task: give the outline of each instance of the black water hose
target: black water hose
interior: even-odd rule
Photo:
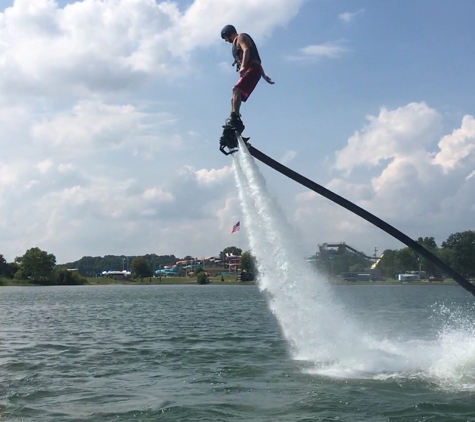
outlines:
[[[475,296],[475,286],[461,275],[446,264],[442,260],[418,243],[403,233],[379,218],[351,202],[320,185],[299,174],[271,158],[253,146],[248,145],[249,151],[253,157],[300,184],[321,195],[350,211],[376,226],[387,233],[400,241],[415,251],[435,265],[445,273],[450,276],[461,286],[470,293]]]

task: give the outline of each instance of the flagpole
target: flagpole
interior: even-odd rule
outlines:
[[[238,248],[241,249],[240,236],[240,219],[233,227],[231,233],[232,234],[236,231],[238,231]],[[238,277],[238,275],[239,263],[237,267],[235,266],[235,262],[234,260],[234,265],[236,269],[236,277]]]
[[[241,222],[240,225],[239,230],[238,245],[239,249],[241,249],[240,246],[240,240],[241,226]]]
[[[240,222],[239,238],[238,240],[239,244],[239,249],[241,249],[240,237],[241,231],[241,224]],[[241,265],[239,265],[238,270],[239,274],[241,271]],[[239,264],[241,264],[241,258],[239,261]],[[242,255],[242,249],[241,251],[241,257]],[[241,219],[240,220],[241,222]],[[240,280],[240,277],[239,278]]]

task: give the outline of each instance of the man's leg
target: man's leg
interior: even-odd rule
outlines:
[[[239,115],[240,113],[240,108],[242,100],[241,99],[241,89],[234,87],[233,90],[233,94],[231,104],[232,102],[232,108],[231,112],[236,114]]]
[[[242,100],[242,89],[235,87],[233,89],[233,93],[231,101],[231,114],[226,125],[231,128],[241,133],[245,129],[240,116],[239,112]]]

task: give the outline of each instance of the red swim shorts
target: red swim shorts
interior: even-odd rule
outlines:
[[[241,99],[244,103],[246,101],[255,88],[261,77],[261,66],[255,63],[250,65],[244,75],[240,77],[235,86],[234,87],[241,90]]]

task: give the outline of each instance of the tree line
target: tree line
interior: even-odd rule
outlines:
[[[8,263],[2,254],[0,254],[0,277],[13,278],[20,280],[27,280],[33,284],[46,285],[77,285],[86,283],[86,279],[76,272],[72,272],[61,266],[56,266],[56,257],[53,255],[36,247],[27,250],[23,256],[15,258],[14,262]]]
[[[15,258],[13,262],[8,263],[0,253],[0,277],[22,280],[27,280],[34,284],[49,285],[68,285],[83,284],[87,282],[86,277],[95,277],[105,271],[119,271],[126,270],[131,272],[133,276],[142,279],[153,276],[157,269],[162,269],[166,266],[174,266],[177,261],[199,261],[199,259],[188,255],[182,258],[171,255],[165,255],[147,254],[142,256],[108,255],[101,257],[84,256],[80,260],[57,265],[55,256],[36,247],[27,250],[23,256]],[[241,256],[242,250],[234,246],[229,246],[219,253],[219,257],[224,261],[227,253]],[[202,266],[194,269],[195,275],[204,270]],[[183,275],[187,274],[183,270]]]
[[[475,278],[475,231],[469,230],[452,234],[438,246],[433,237],[419,237],[416,241],[466,278]],[[425,258],[421,256],[408,247],[397,250],[385,250],[376,268],[380,271],[382,276],[388,278],[393,278],[398,274],[410,271],[423,271],[432,276],[442,276],[441,270]],[[316,261],[317,269],[322,272],[334,276],[339,275],[344,272],[360,272],[369,268],[374,261],[353,253],[349,253],[342,248],[342,250],[332,251],[317,255]]]
[[[0,253],[0,277],[13,278],[20,280],[28,280],[33,283],[40,284],[81,284],[86,283],[85,277],[93,277],[105,271],[112,270],[130,270],[134,276],[142,279],[153,275],[155,270],[168,266],[173,266],[178,260],[198,260],[188,255],[183,258],[179,258],[174,255],[163,255],[149,254],[141,256],[107,255],[103,257],[97,257],[85,256],[76,261],[60,265],[56,265],[56,257],[52,254],[35,247],[27,250],[23,256],[17,258],[9,264]],[[452,234],[439,247],[433,237],[419,237],[417,242],[433,253],[466,278],[475,278],[475,231],[469,230]],[[396,274],[417,270],[425,271],[429,275],[439,276],[443,275],[437,267],[426,259],[420,256],[411,249],[407,247],[397,250],[385,250],[377,266],[383,277],[394,278]],[[317,254],[316,265],[318,270],[331,276],[339,275],[344,272],[354,272],[363,271],[371,266],[372,261],[359,254],[347,252],[344,247],[339,250]],[[223,261],[228,253],[240,256],[241,269],[250,274],[256,274],[255,259],[249,251],[244,252],[235,246],[230,246],[220,252],[219,256]],[[201,267],[194,270],[196,275],[202,271]],[[78,271],[69,271],[73,269]]]

